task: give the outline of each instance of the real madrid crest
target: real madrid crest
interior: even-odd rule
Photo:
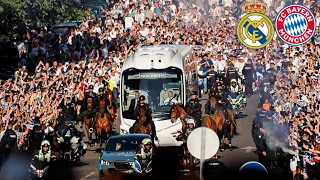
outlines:
[[[316,30],[316,18],[309,8],[306,7],[302,5],[289,5],[280,10],[275,21],[275,23],[276,31],[280,39],[284,42],[292,46],[298,46],[308,42],[313,36]]]
[[[267,5],[256,0],[246,3],[243,7],[243,9],[247,14],[243,17],[240,20],[237,27],[237,34],[240,41],[243,45],[249,48],[256,49],[262,48],[268,45],[273,38],[274,36],[274,27],[272,21],[265,15],[264,14],[267,10]]]

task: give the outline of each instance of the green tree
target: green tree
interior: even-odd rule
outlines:
[[[84,10],[83,12],[80,2],[76,0],[31,0],[29,4],[30,8],[30,15],[29,13],[30,22],[35,25],[46,25],[64,22],[67,21],[72,21],[83,20],[85,16]]]
[[[27,12],[26,9],[28,1],[29,0],[0,0],[0,34],[7,35],[12,35],[13,33],[13,29],[26,20],[26,16]]]

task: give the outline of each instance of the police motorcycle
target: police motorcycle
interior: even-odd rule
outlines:
[[[138,160],[135,160],[134,163],[133,161],[131,166],[135,173],[141,174],[148,173],[152,171],[152,160],[149,162],[145,168],[142,167]]]
[[[49,168],[49,164],[41,162],[37,160],[34,160],[34,161],[30,163],[30,165],[29,169],[30,175],[29,179],[31,180],[40,179],[50,179],[47,176]]]
[[[86,152],[87,147],[86,144],[81,141],[81,138],[77,137],[78,136],[74,133],[72,128],[75,126],[75,122],[71,121],[67,121],[69,122],[66,122],[67,126],[67,128],[63,129],[62,132],[57,132],[58,137],[57,139],[60,146],[61,156],[61,157],[63,160],[75,163],[81,160],[80,159],[80,158],[82,155],[83,157]]]
[[[231,82],[232,86],[231,84],[227,99],[230,107],[233,111],[233,112],[236,116],[240,114],[241,112],[245,107],[247,102],[246,99],[241,92],[242,92],[239,88],[239,86],[235,87],[234,86],[235,82],[236,83],[238,82],[234,79],[232,79]]]
[[[142,144],[137,147],[138,151],[136,153],[135,160],[131,163],[131,167],[134,171],[135,173],[140,174],[144,174],[148,173],[152,171],[152,160],[153,152],[152,141],[148,138],[146,138],[142,140]],[[149,152],[145,152],[144,150],[148,144],[149,146]],[[140,163],[145,163],[147,165],[145,166],[144,166]],[[149,156],[149,158],[151,159],[147,160]],[[140,162],[139,161],[140,159]]]

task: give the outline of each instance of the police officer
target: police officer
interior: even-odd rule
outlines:
[[[2,154],[4,159],[2,160],[6,160],[9,156],[10,154],[15,152],[18,149],[17,144],[17,135],[13,130],[13,125],[10,121],[1,140],[0,144],[0,148],[1,154]]]
[[[43,139],[44,133],[40,124],[40,120],[39,117],[35,117],[34,124],[33,128],[30,133],[30,142],[32,142],[33,150],[35,150],[39,148],[40,148],[41,142]]]
[[[257,141],[256,137],[255,137],[258,132],[259,134],[260,128],[261,126],[262,128],[263,119],[265,116],[263,112],[261,112],[262,110],[262,105],[260,102],[258,105],[257,112],[255,114],[252,124],[252,129],[251,131],[254,143],[257,144],[256,139]]]
[[[85,97],[90,97],[88,96],[93,97],[95,96],[95,95],[94,91],[93,93],[94,86],[92,85],[90,85],[87,92],[85,93]]]
[[[146,110],[147,114],[147,124],[148,122],[151,126],[152,130],[152,137],[154,137],[156,141],[157,139],[158,141],[158,138],[156,134],[156,130],[155,125],[152,119],[152,112],[151,108],[149,104],[145,103],[145,96],[143,95],[142,94],[139,98],[139,102],[134,111],[134,118],[135,116],[138,120],[139,113],[142,107],[143,108]],[[132,127],[135,127],[137,125],[138,121],[135,121],[135,122]],[[133,130],[133,128],[130,129]]]
[[[204,162],[202,171],[202,175],[204,179],[204,180],[208,180],[220,178],[224,177],[226,172],[227,168],[224,164],[224,163],[218,160],[218,158],[217,154],[210,159]]]
[[[217,89],[214,93],[213,95],[218,102],[219,105],[224,114],[226,119],[228,118],[227,107],[226,105],[227,101],[227,93],[225,89],[222,85],[221,83],[217,83]]]
[[[104,87],[100,87],[98,90],[97,99],[102,99],[105,95],[105,88]]]
[[[261,97],[260,100],[261,102],[265,102],[266,99],[271,100],[272,98],[270,92],[270,88],[271,90],[272,85],[269,78],[269,74],[267,73],[265,73],[262,81],[259,88]]]
[[[240,78],[241,80],[241,78],[234,66],[235,65],[231,63],[228,69],[227,68],[226,77],[226,82],[227,84],[225,85],[229,86],[231,85],[231,81],[232,79],[236,79],[237,83]]]
[[[275,66],[275,63],[272,61],[270,64],[270,68],[266,71],[270,79],[270,82],[272,86],[276,81],[276,78],[277,70]]]
[[[254,132],[253,137],[254,143],[256,144],[258,157],[259,157],[259,162],[265,166],[267,169],[268,165],[268,160],[267,153],[268,149],[266,141],[266,137],[264,133],[265,129],[264,130],[263,125],[266,121],[266,114],[262,111],[260,111],[258,118],[262,118],[257,120],[255,120],[255,122],[253,132]]]
[[[256,73],[252,63],[252,60],[250,59],[248,59],[247,62],[242,71],[243,76],[244,74],[245,80],[245,94],[249,96],[251,96],[253,94],[252,83],[256,81]]]
[[[214,88],[214,86],[217,80],[219,80],[219,77],[217,72],[213,71],[211,71],[210,74],[208,81],[208,88],[210,91],[211,94]]]
[[[190,115],[194,118],[196,122],[196,126],[199,127],[201,126],[201,116],[202,112],[201,109],[202,107],[201,102],[197,97],[197,93],[194,91],[192,91],[191,94],[191,98],[187,103],[185,107],[189,114]]]
[[[87,100],[88,98],[92,98],[94,102],[94,108],[96,105],[96,95],[93,91],[93,87],[94,89],[93,85],[90,85],[87,92],[85,93],[83,103],[83,107],[87,107]]]

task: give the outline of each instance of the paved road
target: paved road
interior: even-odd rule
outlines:
[[[235,136],[232,143],[235,147],[232,151],[226,150],[223,152],[219,152],[220,160],[225,163],[228,168],[239,168],[245,163],[249,161],[257,161],[258,159],[256,155],[254,154],[255,146],[252,139],[251,134],[251,128],[253,116],[256,110],[257,105],[259,101],[258,95],[254,95],[248,99],[248,107],[244,110],[242,118],[237,119],[238,131],[239,135]],[[92,151],[88,151],[85,156],[81,159],[82,161],[82,165],[77,167],[73,168],[73,172],[76,180],[94,180],[98,179],[98,170],[97,165],[99,154],[94,151],[96,147],[91,147]],[[207,96],[203,96],[202,100],[202,104],[205,105],[205,100]]]

